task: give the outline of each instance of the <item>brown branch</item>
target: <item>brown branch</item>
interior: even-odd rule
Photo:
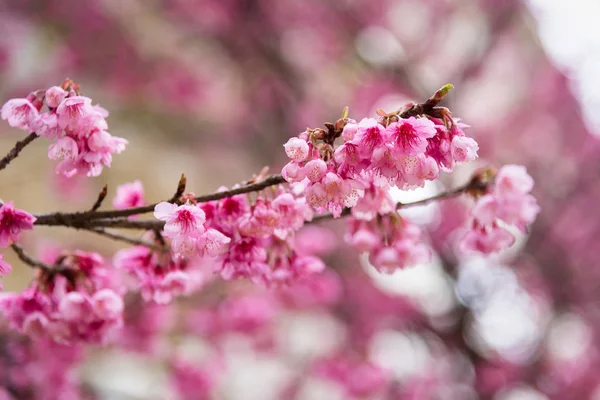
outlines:
[[[36,225],[63,226],[76,226],[85,227],[92,220],[125,217],[145,213],[152,212],[157,203],[149,205],[121,210],[101,211],[90,211],[70,213],[62,213],[58,212],[44,215],[37,215]],[[200,203],[228,198],[236,195],[259,191],[269,187],[284,183],[285,181],[281,175],[271,175],[263,180],[236,188],[228,190],[216,192],[209,194],[196,197],[195,200]],[[96,224],[90,226],[113,226]]]
[[[97,234],[114,240],[123,242],[134,245],[144,246],[154,250],[161,251],[168,251],[167,247],[163,245],[163,246],[156,245],[145,241],[133,238],[104,230],[103,228],[91,228],[86,230]]]
[[[23,149],[24,148],[39,136],[35,133],[31,133],[23,139],[17,142],[13,148],[0,160],[0,170],[2,170],[7,167],[7,166],[12,160],[16,158]]]
[[[404,203],[398,202],[396,205],[396,210],[404,209],[409,207],[422,206],[437,201],[453,198],[465,193],[473,187],[472,181],[469,184],[462,186],[450,191],[441,193],[432,197],[409,203]],[[330,213],[326,213],[315,216],[310,222],[319,222],[325,220],[334,219],[333,215]],[[351,215],[351,208],[344,208],[342,212],[340,217],[343,217]]]
[[[124,218],[116,218],[112,219],[71,220],[62,221],[52,220],[46,220],[41,223],[36,222],[37,225],[62,226],[71,227],[77,229],[93,230],[106,227],[115,228],[149,230],[160,231],[164,225],[164,221],[156,220],[149,220],[137,221]],[[402,209],[410,207],[426,205],[432,202],[455,197],[475,188],[481,184],[478,180],[474,179],[465,185],[450,191],[441,193],[432,197],[410,203],[398,203],[396,209]],[[311,223],[334,219],[332,213],[325,213],[316,216],[312,219]],[[340,217],[350,216],[351,212],[351,208],[344,208]]]

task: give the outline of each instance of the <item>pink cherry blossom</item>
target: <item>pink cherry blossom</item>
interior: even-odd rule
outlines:
[[[63,136],[54,143],[49,146],[48,151],[48,157],[53,160],[65,159],[65,160],[77,158],[79,149],[76,141],[70,137],[66,136]]]
[[[285,151],[287,155],[291,160],[299,162],[304,160],[308,157],[309,153],[309,147],[308,143],[304,140],[299,138],[290,138],[286,144],[284,145]]]
[[[12,242],[16,242],[22,230],[28,230],[33,229],[33,224],[36,220],[35,217],[23,210],[15,209],[12,202],[7,202],[0,206],[0,247],[6,247]]]
[[[527,233],[527,226],[533,222],[540,211],[540,208],[535,198],[529,194],[533,187],[533,181],[524,168],[516,165],[508,165],[503,167],[498,171],[492,188],[484,195],[479,198],[473,207],[471,213],[473,218],[472,227],[463,237],[459,245],[460,249],[467,251],[478,251],[485,254],[499,251],[511,246],[515,240],[514,235],[505,229],[504,225],[500,226],[499,220],[508,226],[513,225],[523,233]]]
[[[123,302],[120,289],[107,274],[102,260],[99,255],[92,253],[76,252],[64,258],[64,265],[76,272],[77,279],[67,278],[61,274],[52,274],[41,280],[43,284],[34,281],[28,289],[20,293],[9,294],[0,301],[0,309],[15,328],[27,334],[40,338],[48,338],[60,343],[70,344],[80,342],[103,342],[109,339],[122,325]]]
[[[123,209],[142,206],[145,204],[144,197],[144,189],[141,180],[137,180],[130,183],[126,183],[118,186],[116,190],[116,194],[113,200],[112,204],[115,209]]]
[[[91,99],[83,96],[73,96],[64,99],[57,107],[56,111],[58,118],[59,126],[64,129],[71,131],[76,132],[76,136],[86,136],[89,132],[86,116],[94,112],[91,103]]]
[[[507,248],[513,245],[515,241],[515,236],[503,228],[502,228],[495,225],[489,228],[476,226],[468,231],[463,237],[460,242],[459,247],[460,250],[466,253],[471,252],[479,252],[485,254],[490,254]]]
[[[364,118],[359,122],[356,134],[352,140],[358,147],[358,154],[364,159],[369,159],[376,147],[380,146],[384,141],[384,134],[385,128],[374,119],[370,118]]]
[[[436,132],[435,126],[433,122],[426,118],[420,118],[410,117],[410,118],[391,123],[385,130],[385,135],[392,143],[395,154],[410,155],[416,155],[424,153],[428,144],[427,139],[435,136]]]
[[[215,363],[205,366],[198,366],[186,361],[182,359],[173,359],[170,364],[171,371],[170,384],[175,390],[180,400],[209,400],[213,398],[211,393],[217,383],[218,374],[220,370],[219,366],[215,368]]]
[[[164,231],[166,236],[172,238],[181,235],[197,236],[205,231],[203,224],[206,219],[204,211],[200,208],[194,205],[187,203],[180,206],[166,202],[161,202],[155,206],[154,215],[157,219],[165,221]]]
[[[494,191],[497,196],[502,196],[502,194],[514,192],[523,193],[529,193],[533,189],[534,183],[533,178],[527,174],[526,168],[524,166],[516,165],[504,165],[498,172],[495,179],[494,187]]]
[[[350,228],[345,237],[346,241],[356,247],[358,251],[369,253],[369,260],[376,269],[384,273],[393,273],[395,270],[429,262],[432,253],[422,241],[422,233],[418,226],[394,213],[383,216],[379,219],[370,221],[351,219],[349,223]]]
[[[451,146],[451,153],[454,161],[460,163],[472,161],[476,159],[478,155],[477,154],[479,148],[477,142],[471,138],[464,136],[456,136],[452,139]]]
[[[38,118],[39,112],[29,100],[25,99],[12,99],[5,103],[0,110],[0,116],[3,120],[7,120],[8,124],[12,127],[14,127],[31,132],[35,131],[35,122]]]
[[[33,124],[35,131],[39,136],[44,137],[50,140],[56,139],[60,134],[62,130],[58,124],[58,118],[56,113],[41,113],[37,118]]]
[[[45,98],[47,105],[51,108],[57,108],[60,104],[68,94],[68,92],[61,88],[62,87],[54,86],[47,89],[45,93]]]

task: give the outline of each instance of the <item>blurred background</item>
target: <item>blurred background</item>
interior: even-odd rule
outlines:
[[[205,333],[206,314],[222,312],[220,302],[199,293],[167,310],[131,300],[132,321],[147,312],[154,324],[132,322],[119,343],[111,347],[82,349],[76,357],[63,360],[62,376],[52,378],[55,385],[71,385],[73,391],[53,398],[44,390],[52,351],[42,350],[5,330],[0,341],[0,385],[13,385],[13,398],[177,399],[170,368],[162,360],[176,355],[201,366],[211,361],[216,349],[227,367],[212,389],[213,399],[497,399],[501,400],[600,399],[600,231],[599,204],[600,65],[599,2],[595,0],[171,0],[0,0],[0,100],[24,96],[32,90],[59,84],[68,76],[81,85],[81,92],[110,111],[109,131],[130,141],[129,146],[100,177],[67,180],[55,174],[43,141],[36,141],[1,175],[0,197],[34,213],[88,209],[106,182],[111,198],[117,185],[140,178],[150,202],[170,196],[182,172],[188,176],[188,189],[199,194],[249,179],[267,165],[276,173],[286,162],[281,144],[300,131],[338,118],[346,105],[354,119],[372,115],[378,107],[390,111],[411,100],[424,100],[446,82],[456,86],[443,104],[472,128],[466,132],[479,142],[481,159],[414,193],[394,193],[398,200],[418,199],[464,183],[476,167],[483,165],[524,164],[537,183],[534,192],[543,210],[527,237],[521,238],[516,249],[488,259],[464,258],[454,252],[457,234],[465,223],[467,204],[458,199],[410,211],[408,215],[428,229],[436,262],[385,276],[377,274],[353,251],[339,251],[344,242],[324,246],[330,272],[317,286],[336,288],[328,299],[318,297],[318,287],[296,292],[295,301],[276,301],[259,326],[267,332],[269,346],[229,333],[215,338]],[[384,390],[348,392],[326,374],[311,372],[320,361],[334,356],[365,360],[387,371]],[[23,243],[32,253],[56,246],[98,251],[109,257],[122,245],[64,228],[37,228]],[[21,290],[31,278],[31,271],[7,252],[5,256],[16,268],[3,282],[6,290]],[[6,153],[23,134],[0,123],[0,149]],[[230,292],[264,300],[274,296],[236,282]],[[327,224],[341,239],[344,222]],[[153,351],[133,345],[151,339]],[[14,357],[14,342],[29,356]],[[355,379],[366,380],[367,369]],[[15,385],[14,368],[21,370]]]

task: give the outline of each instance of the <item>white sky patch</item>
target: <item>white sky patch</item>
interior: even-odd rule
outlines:
[[[529,0],[528,3],[533,14],[538,22],[538,33],[542,44],[553,60],[572,80],[572,87],[576,96],[582,104],[584,118],[590,130],[596,135],[600,135],[600,114],[596,111],[600,106],[600,25],[597,20],[600,15],[600,0]]]

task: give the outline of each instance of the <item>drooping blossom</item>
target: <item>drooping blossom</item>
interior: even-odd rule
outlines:
[[[527,173],[525,167],[516,165],[506,165],[498,171],[491,189],[477,200],[471,211],[473,221],[470,229],[463,237],[459,245],[460,249],[465,252],[473,251],[488,254],[508,248],[515,242],[515,236],[505,228],[513,226],[525,234],[528,225],[532,223],[540,210],[536,200],[530,193],[533,188],[533,180]]]
[[[162,202],[156,205],[154,213],[155,217],[161,220],[165,221],[164,231],[164,235],[168,238],[172,239],[172,246],[175,257],[180,258],[190,258],[196,255],[203,257],[207,255],[213,257],[225,251],[226,247],[231,239],[216,229],[205,227],[206,215],[202,208],[188,203],[178,206],[174,204],[166,202]]]
[[[0,310],[15,329],[31,337],[51,339],[59,343],[70,344],[80,342],[102,343],[109,339],[122,325],[123,301],[120,287],[115,285],[113,278],[108,274],[101,256],[95,253],[76,252],[65,256],[62,264],[67,270],[63,273],[43,272],[24,292],[7,294],[0,301]]]
[[[10,273],[12,269],[12,267],[10,264],[3,260],[4,256],[3,254],[0,254],[0,275],[6,275]],[[0,290],[4,289],[3,288],[0,282]]]
[[[35,132],[35,122],[39,115],[39,110],[35,108],[33,104],[27,99],[12,99],[5,103],[0,110],[0,117],[4,120],[6,120],[11,127],[15,127],[30,132]]]
[[[385,273],[393,273],[395,270],[428,262],[430,258],[430,251],[423,241],[421,231],[419,227],[396,213],[392,213],[371,221],[364,221],[352,219],[349,223],[350,228],[346,236],[346,241],[359,251],[369,253],[369,261],[379,271]]]
[[[28,230],[33,229],[33,224],[36,220],[35,217],[23,210],[15,209],[12,201],[0,205],[0,247],[7,247],[13,242],[17,241],[22,230]]]
[[[168,253],[162,254],[144,246],[135,246],[130,248],[121,250],[114,255],[113,262],[115,267],[128,273],[133,279],[133,288],[139,290],[144,300],[160,304],[169,304],[176,296],[186,295],[203,285],[206,280],[205,272],[199,265],[197,260],[175,259]]]

